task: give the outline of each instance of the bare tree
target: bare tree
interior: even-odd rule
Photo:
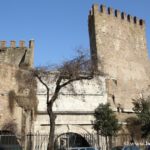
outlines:
[[[50,68],[52,67],[40,67],[35,69],[34,71],[34,75],[40,82],[45,88],[47,93],[46,94],[47,112],[49,116],[50,124],[49,142],[48,143],[47,150],[54,150],[54,141],[55,127],[55,123],[56,115],[53,110],[53,105],[54,103],[57,99],[59,95],[61,89],[62,89],[68,85],[69,85],[75,81],[82,80],[91,80],[93,77],[93,68],[91,64],[90,60],[87,59],[86,55],[82,54],[84,53],[79,53],[79,55],[75,58],[71,60],[65,62],[61,65],[55,68],[54,79],[52,82],[55,82],[55,88],[53,93],[51,97],[50,94],[50,88],[48,84],[48,80],[47,79],[51,76],[49,76],[52,69]]]

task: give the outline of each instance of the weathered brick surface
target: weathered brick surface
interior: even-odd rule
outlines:
[[[139,20],[130,16],[127,17],[125,13],[121,14],[119,10],[115,11],[115,16],[112,8],[108,13],[105,6],[101,6],[101,11],[98,5],[94,5],[90,13],[89,18],[89,30],[91,50],[92,57],[97,69],[99,70],[103,70],[108,76],[107,86],[109,95],[108,99],[114,109],[119,105],[125,110],[132,110],[132,99],[136,99],[142,91],[146,89],[150,82],[149,75],[149,62],[147,52],[146,40],[145,35],[145,23],[143,20]]]
[[[20,133],[21,131],[21,125],[22,121],[21,120],[22,114],[22,110],[15,102],[14,111],[13,113],[10,112],[8,100],[8,94],[10,90],[14,90],[17,91],[18,87],[15,77],[15,74],[17,69],[16,67],[4,64],[0,64],[0,96],[0,130],[3,126],[4,127],[5,124],[13,122],[17,124],[17,132]]]

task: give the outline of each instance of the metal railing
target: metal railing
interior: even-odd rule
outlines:
[[[15,135],[11,134],[6,134],[8,135],[4,134],[1,134],[0,137],[0,150],[22,150],[22,149],[18,141],[19,141]]]
[[[48,138],[49,137],[48,134],[28,134],[26,137],[26,149],[29,150],[47,150]],[[72,138],[65,134],[62,135],[55,135],[55,149],[58,150],[62,149],[61,140],[63,139],[65,142],[65,149],[68,149],[70,145],[74,144],[75,145],[80,145],[79,140],[77,140],[74,136],[73,140],[75,140],[73,141],[68,138]],[[88,141],[86,142],[89,143],[89,146],[94,145],[94,146],[96,145],[96,141],[95,136],[94,134],[81,134],[82,138],[86,140],[84,141]],[[73,142],[77,142],[75,143]],[[69,144],[70,143],[72,144]]]
[[[84,140],[79,139],[78,136],[74,136],[73,133],[66,133],[68,134],[56,135],[55,138],[55,150],[68,150],[72,147],[93,147],[99,149],[105,150],[106,148],[106,144],[105,137],[101,136],[97,136],[97,134],[82,134],[78,135],[81,136]],[[23,149],[28,150],[47,150],[48,141],[49,137],[48,134],[29,134],[24,137],[25,141],[23,145]],[[17,137],[15,135],[5,134],[4,135],[0,134],[0,149],[2,146],[4,150],[6,149],[9,150],[20,150],[22,149],[20,145],[21,145],[21,136]],[[112,137],[111,141],[111,145],[112,147],[120,145],[124,145],[129,144],[129,142],[131,138],[130,136],[125,134],[121,134],[116,137]]]

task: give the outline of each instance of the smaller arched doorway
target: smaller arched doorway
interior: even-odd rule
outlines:
[[[58,136],[55,141],[55,149],[61,150],[65,150],[69,148],[78,147],[90,147],[90,145],[84,137],[79,134],[71,132],[67,132],[69,133],[65,133]]]

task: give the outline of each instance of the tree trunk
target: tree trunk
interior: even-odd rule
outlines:
[[[99,131],[97,131],[97,140],[98,150],[102,149],[100,147],[100,142],[99,135]]]
[[[106,141],[106,150],[108,150],[108,145],[107,136],[105,137]]]
[[[109,149],[112,149],[112,136],[109,136]]]
[[[54,150],[54,146],[55,134],[55,122],[56,116],[53,112],[51,108],[48,108],[48,113],[50,121],[50,126],[49,139],[48,143],[47,150]]]

